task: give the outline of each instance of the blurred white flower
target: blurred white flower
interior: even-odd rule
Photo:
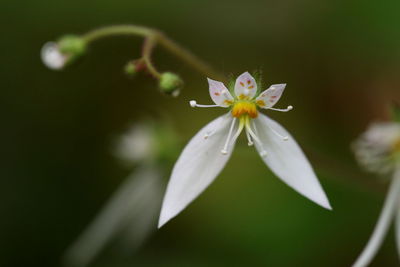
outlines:
[[[369,171],[375,172],[381,174],[386,174],[393,173],[393,177],[386,198],[384,205],[372,235],[363,251],[352,267],[363,267],[368,266],[376,254],[382,243],[392,222],[395,221],[396,235],[396,240],[399,257],[400,255],[400,123],[376,123],[371,125],[369,129],[354,143],[353,147],[356,157],[360,164]]]
[[[65,65],[69,58],[68,55],[64,55],[64,54],[60,52],[58,44],[54,42],[48,42],[43,45],[43,46],[41,50],[41,59],[45,66],[53,70],[59,70],[63,69]]]
[[[301,194],[327,209],[331,209],[329,202],[310,164],[301,149],[292,137],[281,125],[264,115],[258,112],[258,108],[285,112],[291,110],[292,105],[285,109],[277,109],[273,108],[280,98],[287,84],[275,84],[259,94],[255,80],[248,72],[244,72],[236,80],[232,95],[222,82],[208,79],[210,96],[216,105],[199,105],[194,100],[189,102],[192,107],[219,107],[230,108],[230,112],[214,120],[198,132],[186,146],[174,167],[164,199],[159,222],[160,227],[180,212],[208,187],[222,170],[229,159],[237,139],[244,128],[250,146],[254,144],[263,161],[283,181]]]
[[[156,222],[162,198],[162,191],[164,187],[162,180],[162,172],[154,164],[141,167],[130,175],[114,194],[90,224],[66,252],[65,260],[68,266],[84,267],[89,265],[93,260],[110,241],[118,238],[124,250],[131,253],[139,247],[156,229]]]
[[[133,164],[142,161],[150,160],[154,159],[157,155],[156,148],[156,140],[155,140],[153,130],[150,125],[142,124],[138,124],[130,128],[125,134],[121,136],[116,145],[114,151],[114,155],[121,160],[129,164]]]
[[[110,241],[119,245],[119,251],[126,252],[130,254],[140,247],[143,242],[157,229],[157,218],[161,206],[162,196],[165,186],[162,178],[164,164],[170,162],[170,157],[175,157],[176,142],[175,133],[166,125],[147,121],[131,127],[126,134],[122,135],[115,144],[114,154],[131,169],[134,165],[136,168],[119,187],[95,218],[66,252],[65,259],[66,266],[84,267],[89,265]]]
[[[373,123],[370,127],[353,145],[353,149],[357,159],[361,166],[368,170],[368,171],[375,172],[382,174],[386,174],[394,170],[396,162],[394,158],[399,156],[398,153],[400,150],[400,123],[383,122],[385,123]]]

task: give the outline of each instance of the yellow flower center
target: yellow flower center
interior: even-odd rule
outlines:
[[[231,112],[233,117],[239,118],[243,115],[247,115],[251,117],[252,118],[256,118],[258,115],[257,107],[255,103],[248,101],[239,101],[241,102],[236,102],[233,107]]]
[[[400,138],[396,140],[393,145],[392,150],[394,153],[400,153]]]

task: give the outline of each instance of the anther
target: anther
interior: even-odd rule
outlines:
[[[189,101],[190,106],[192,107],[196,107],[197,103],[195,100],[190,100],[192,101]]]
[[[228,153],[228,151],[224,149],[222,151],[221,149],[221,153],[224,155],[227,155]]]
[[[267,156],[267,152],[264,150],[260,152],[260,156],[262,157],[266,157]]]

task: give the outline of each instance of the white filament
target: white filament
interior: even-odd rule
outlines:
[[[230,142],[234,127],[236,120],[236,118],[233,118],[230,128],[225,144],[222,150],[221,151],[222,154],[224,155],[228,154],[228,153],[227,149]]]
[[[198,103],[194,100],[190,100],[192,101],[189,101],[190,106],[193,107],[201,107],[205,108],[210,107],[221,107],[218,105],[206,105],[196,104]]]
[[[266,108],[268,109],[281,112],[287,112],[292,110],[293,108],[293,106],[289,105],[291,106],[289,106],[285,109],[270,108]]]
[[[352,267],[364,267],[368,265],[376,254],[383,241],[386,234],[391,223],[394,218],[395,213],[400,197],[400,167],[395,174],[393,178],[392,184],[391,184],[382,210],[377,223],[373,232],[365,248]]]
[[[246,123],[246,132],[250,133],[249,134],[253,139],[260,147],[262,149],[260,153],[261,156],[264,157],[267,155],[267,152],[265,151],[261,142],[255,133],[252,131],[250,126],[249,123]]]
[[[232,142],[234,142],[239,136],[244,127],[244,125],[241,121],[239,125],[239,126],[236,132],[232,138]]]
[[[267,124],[268,127],[271,131],[273,133],[284,141],[288,141],[289,139],[289,137],[288,136],[284,136],[279,133],[269,125]]]
[[[250,135],[246,129],[246,135],[248,142],[248,146],[252,146],[254,144],[252,140]]]

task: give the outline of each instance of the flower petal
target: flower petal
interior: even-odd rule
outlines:
[[[256,104],[262,108],[270,108],[274,106],[279,100],[286,86],[286,84],[275,84],[270,86],[267,90],[263,91],[256,99]]]
[[[262,157],[263,160],[280,179],[295,190],[306,197],[327,209],[331,209],[329,202],[311,166],[298,144],[284,128],[276,122],[268,118],[267,116],[260,114],[258,118],[254,119],[254,125],[257,134],[264,147],[263,148],[256,144],[257,150],[261,152],[264,148],[267,152],[267,156]],[[271,128],[283,135],[290,137],[286,142],[284,140],[272,132]]]
[[[400,255],[400,206],[398,206],[395,212],[396,212],[395,225],[395,233],[396,243],[397,247],[398,255]]]
[[[167,188],[162,207],[159,222],[159,228],[180,212],[187,206],[210,185],[224,167],[230,157],[234,145],[234,141],[230,144],[227,155],[222,155],[221,152],[230,127],[232,122],[232,117],[229,113],[216,119],[207,125],[194,136],[184,149],[173,169],[171,177]],[[205,138],[206,134],[210,137]]]
[[[229,91],[226,87],[222,82],[217,81],[207,78],[209,86],[209,92],[212,99],[216,104],[222,107],[226,107],[230,106],[233,102],[233,98]]]
[[[398,211],[399,206],[400,188],[400,170],[396,171],[394,176],[388,192],[381,212],[372,234],[367,244],[355,262],[351,267],[364,267],[369,265],[381,246],[384,239],[395,216]],[[398,224],[398,222],[395,223]]]
[[[100,211],[95,218],[67,251],[65,256],[66,266],[89,266],[92,261],[99,253],[111,240],[123,238],[128,250],[131,251],[139,248],[148,237],[154,232],[157,218],[161,202],[161,196],[163,188],[162,173],[158,166],[150,164],[147,166],[142,166],[137,169],[126,179]]]
[[[249,100],[250,99],[254,97],[257,91],[257,84],[254,78],[247,72],[245,72],[239,76],[236,80],[235,85],[235,93],[237,98],[242,99],[246,99],[246,96]]]
[[[41,57],[42,61],[46,67],[47,67],[54,70],[61,70],[65,65],[68,58],[68,57],[60,52],[57,44],[53,42],[49,42],[45,44],[44,45],[41,50]]]

